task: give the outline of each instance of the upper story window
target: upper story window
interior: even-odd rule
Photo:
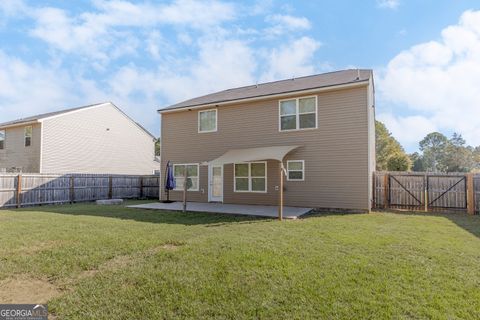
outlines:
[[[305,97],[293,99],[281,100],[279,102],[279,111],[280,117],[279,130],[284,131],[299,130],[317,128],[317,96],[311,96],[309,97]]]
[[[217,109],[212,109],[208,110],[198,111],[198,131],[199,133],[210,132],[216,132],[217,130]]]
[[[31,146],[32,134],[32,126],[26,126],[24,130],[24,143],[25,147]]]
[[[187,191],[199,191],[199,164],[175,164],[173,165],[175,184],[176,185],[175,189],[180,191],[184,189],[185,173],[187,173]]]
[[[6,131],[4,130],[0,130],[0,150],[4,149],[5,147],[5,141]]]

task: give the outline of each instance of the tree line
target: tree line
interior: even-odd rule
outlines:
[[[407,154],[401,145],[391,134],[382,122],[376,120],[376,150],[377,170],[382,171],[416,171],[439,172],[480,172],[480,146],[475,147],[467,145],[461,134],[455,133],[449,138],[443,134],[438,132],[429,133],[426,137],[419,142],[419,148],[420,152],[415,152],[411,154]]]

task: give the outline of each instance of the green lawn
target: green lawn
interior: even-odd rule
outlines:
[[[59,319],[253,319],[476,319],[480,318],[480,217],[457,214],[430,215],[385,213],[313,216],[295,221],[284,221],[210,214],[149,211],[118,206],[96,206],[91,203],[0,211],[0,297],[27,295],[35,290],[20,291],[30,282],[39,284],[34,288],[41,291],[45,285],[44,299],[48,300],[49,308]]]

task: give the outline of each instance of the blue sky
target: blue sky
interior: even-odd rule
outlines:
[[[199,95],[232,87],[346,68],[373,68],[376,76],[377,118],[385,122],[396,138],[410,151],[416,150],[419,140],[428,132],[437,130],[449,135],[454,131],[461,132],[471,145],[480,145],[480,53],[480,2],[466,0],[446,1],[373,0],[357,1],[195,1],[189,0],[167,1],[37,1],[4,0],[0,4],[0,122],[33,114],[111,100],[156,135],[159,131],[159,119],[155,109]]]

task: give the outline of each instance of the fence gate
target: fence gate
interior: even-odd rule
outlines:
[[[427,175],[428,205],[429,208],[449,209],[467,209],[467,180],[465,175],[460,175],[456,176],[450,175]]]
[[[418,173],[396,172],[376,172],[373,177],[374,199],[374,207],[379,208],[397,208],[397,209],[438,211],[449,210],[465,211],[471,214],[480,213],[480,174],[462,173],[446,174],[426,172]]]
[[[426,183],[424,175],[415,175],[411,174],[405,175],[397,174],[393,174],[388,176],[388,184],[389,192],[387,200],[390,206],[402,208],[417,209],[423,209],[425,205],[424,201],[425,199],[425,185]]]

